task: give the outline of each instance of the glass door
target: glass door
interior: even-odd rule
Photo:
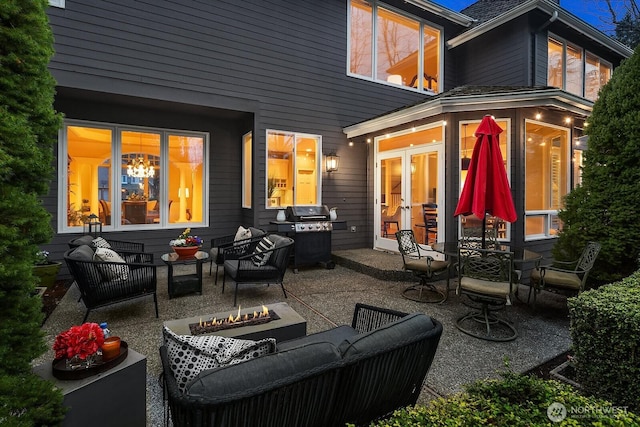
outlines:
[[[443,188],[443,178],[440,166],[444,160],[441,145],[427,145],[422,147],[406,149],[387,153],[379,153],[376,188],[376,229],[375,248],[397,251],[395,232],[401,229],[412,229],[419,244],[431,244],[443,238],[444,225],[442,215],[437,213],[443,212],[439,188]]]

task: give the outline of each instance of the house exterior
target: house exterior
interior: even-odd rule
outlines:
[[[289,204],[337,206],[339,219],[346,220],[350,230],[332,233],[333,249],[366,248],[397,250],[392,231],[399,227],[425,233],[423,204],[437,204],[437,231],[425,241],[456,239],[461,225],[453,213],[466,172],[462,168],[474,145],[473,132],[485,114],[492,114],[504,130],[501,145],[519,219],[501,230],[503,240],[548,251],[559,226],[556,215],[563,196],[578,182],[583,130],[598,91],[621,61],[633,52],[548,0],[480,1],[459,13],[427,0],[227,1],[101,1],[51,0],[48,13],[55,39],[55,55],[49,67],[58,84],[55,108],[66,115],[57,150],[57,178],[44,202],[52,214],[56,234],[48,250],[61,257],[70,239],[87,230],[83,223],[91,213],[99,217],[104,235],[112,239],[144,241],[148,251],[162,254],[186,226],[205,239],[234,232],[240,224],[270,229],[278,211]],[[330,154],[340,157],[337,171],[326,172],[326,161]]]

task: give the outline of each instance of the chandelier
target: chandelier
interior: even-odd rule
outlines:
[[[129,160],[127,167],[127,175],[131,177],[142,178],[149,178],[155,176],[155,167],[148,162],[145,162],[143,156],[138,157],[136,161]]]

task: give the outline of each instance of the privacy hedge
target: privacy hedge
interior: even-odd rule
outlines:
[[[573,351],[576,358],[577,379],[586,392],[612,401],[620,405],[627,405],[636,412],[640,411],[640,271],[618,282],[603,286],[598,289],[584,292],[577,297],[568,299],[571,322],[571,333],[573,344]]]
[[[583,396],[570,386],[559,382],[509,372],[502,374],[502,379],[478,381],[465,387],[465,391],[452,397],[438,399],[426,406],[416,406],[398,410],[389,418],[372,424],[372,426],[416,427],[435,426],[498,426],[513,427],[586,425],[609,426],[625,426],[640,425],[640,417],[633,413],[616,408],[606,401],[592,397]],[[553,408],[550,415],[562,418],[563,412],[553,412],[555,408],[564,408],[564,418],[553,423],[548,414],[549,407]]]

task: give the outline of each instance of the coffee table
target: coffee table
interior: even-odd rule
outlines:
[[[198,251],[192,256],[182,257],[178,256],[175,252],[163,254],[161,257],[162,261],[168,266],[168,289],[169,299],[179,295],[196,292],[202,294],[202,264],[209,259],[209,253],[202,251]],[[176,265],[189,265],[194,263],[197,271],[193,274],[186,274],[174,276],[172,268]]]
[[[265,338],[275,338],[277,342],[285,341],[305,336],[307,328],[307,322],[285,302],[266,305],[268,309],[276,313],[279,319],[265,323],[249,326],[244,326],[203,334],[204,335],[213,335],[246,339],[253,340],[257,340]],[[212,314],[200,315],[188,318],[166,321],[164,325],[175,333],[181,335],[192,335],[188,325],[198,323],[201,321],[208,321],[213,318],[220,319],[228,317],[230,314],[237,315],[239,309],[230,309],[230,311]],[[240,310],[241,315],[257,311],[262,311],[262,307],[252,307]]]

